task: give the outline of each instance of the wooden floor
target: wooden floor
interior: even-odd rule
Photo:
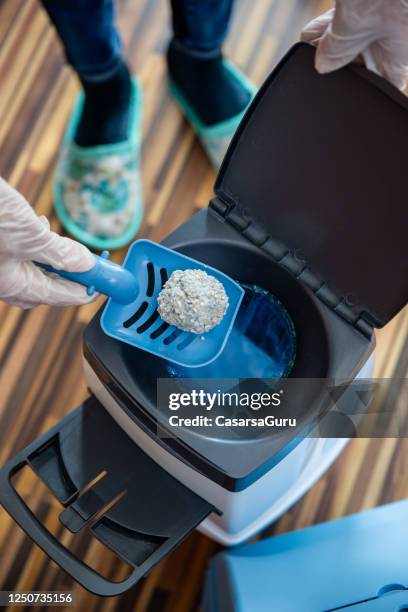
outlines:
[[[51,202],[51,177],[61,135],[77,89],[76,81],[64,63],[55,35],[39,5],[31,0],[3,0],[0,4],[0,173],[24,194],[39,214],[47,214],[56,230],[60,230]],[[141,77],[145,90],[143,168],[146,214],[140,235],[158,240],[208,202],[214,177],[199,145],[167,93],[163,53],[169,33],[168,8],[165,0],[128,0],[119,2],[119,21],[129,59],[133,68]],[[85,325],[99,304],[82,308],[52,309],[44,307],[25,312],[0,303],[0,465],[14,453],[57,422],[87,395],[81,367],[81,338]],[[88,612],[163,611],[189,612],[199,608],[201,584],[208,557],[217,550],[217,545],[198,533],[194,534],[134,590],[121,598],[103,600],[91,595],[70,580],[36,548],[0,508],[0,588],[9,590],[74,589],[77,599],[75,610]],[[302,500],[263,535],[276,534],[406,497],[408,493],[408,440],[372,440],[354,440],[335,464]],[[281,55],[296,38],[303,22],[326,8],[328,2],[317,0],[240,0],[237,4],[227,48],[231,57],[244,68],[255,82],[260,83]],[[408,363],[407,329],[408,318],[405,312],[378,335],[377,376],[406,375]],[[59,534],[57,505],[44,496],[29,476],[22,478],[21,488],[51,530]],[[87,561],[111,575],[117,575],[117,567],[108,554],[93,547],[85,551]],[[64,535],[67,545],[71,543],[69,536]]]

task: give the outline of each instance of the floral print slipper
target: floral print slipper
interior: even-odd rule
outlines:
[[[113,144],[90,147],[82,147],[75,144],[74,139],[83,104],[83,94],[79,95],[68,123],[57,167],[54,185],[54,204],[57,215],[68,232],[79,241],[94,249],[117,249],[123,247],[133,239],[139,228],[143,217],[143,200],[140,171],[141,126],[142,108],[142,89],[136,78],[132,78],[132,94],[128,140]]]
[[[231,140],[238,126],[246,111],[247,107],[238,114],[222,122],[210,126],[203,124],[183,95],[173,80],[170,80],[170,90],[177,103],[197,134],[207,155],[216,171],[218,171],[220,167]],[[229,71],[240,84],[244,88],[250,93],[250,104],[256,93],[257,89],[243,73],[228,60],[224,60],[224,64]]]

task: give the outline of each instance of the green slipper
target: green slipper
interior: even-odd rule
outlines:
[[[229,61],[224,59],[224,65],[243,88],[249,92],[250,96],[250,101],[247,107],[243,109],[240,113],[228,119],[216,124],[208,126],[202,122],[184,96],[181,91],[172,79],[170,79],[170,91],[177,103],[197,134],[212,164],[217,172],[220,167],[231,140],[249,105],[257,92],[257,88],[240,70]]]
[[[89,147],[82,147],[75,144],[74,140],[84,101],[83,93],[78,96],[67,126],[54,181],[54,204],[57,215],[68,232],[79,241],[94,249],[117,249],[123,247],[133,239],[139,228],[143,217],[143,200],[140,171],[141,127],[143,94],[141,86],[136,78],[132,78],[132,90],[128,140],[119,143]]]

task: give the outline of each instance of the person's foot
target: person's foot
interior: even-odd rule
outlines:
[[[210,56],[197,55],[183,46],[174,39],[169,46],[167,54],[168,67],[171,78],[183,94],[203,124],[210,126],[217,124],[233,117],[242,112],[247,106],[251,98],[251,93],[234,76],[225,65],[223,57],[220,51]]]
[[[212,164],[217,171],[220,167],[231,140],[248,106],[256,93],[256,88],[236,67],[222,57],[222,53],[216,53],[209,57],[204,58],[187,49],[174,39],[169,46],[167,54],[167,60],[170,76],[170,89],[176,101],[196,132]]]
[[[127,65],[123,62],[112,76],[105,80],[99,81],[82,80],[84,99],[83,107],[76,131],[75,142],[78,146],[87,147],[118,143],[126,140],[128,136],[130,104],[132,88],[131,77]]]
[[[109,112],[105,91],[101,97],[100,109],[94,108],[95,118],[91,111],[96,100],[96,89],[89,98],[83,93],[79,96],[69,121],[57,169],[54,187],[54,203],[57,214],[66,229],[78,240],[95,249],[117,249],[131,241],[139,229],[143,212],[143,202],[140,173],[142,90],[136,79],[130,79],[130,95],[120,114],[118,105]]]

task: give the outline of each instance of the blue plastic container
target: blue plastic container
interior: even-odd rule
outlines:
[[[408,539],[408,499],[355,515],[271,538],[219,554],[210,563],[204,594],[203,606],[204,612],[345,612],[408,612],[408,574],[407,561]]]

